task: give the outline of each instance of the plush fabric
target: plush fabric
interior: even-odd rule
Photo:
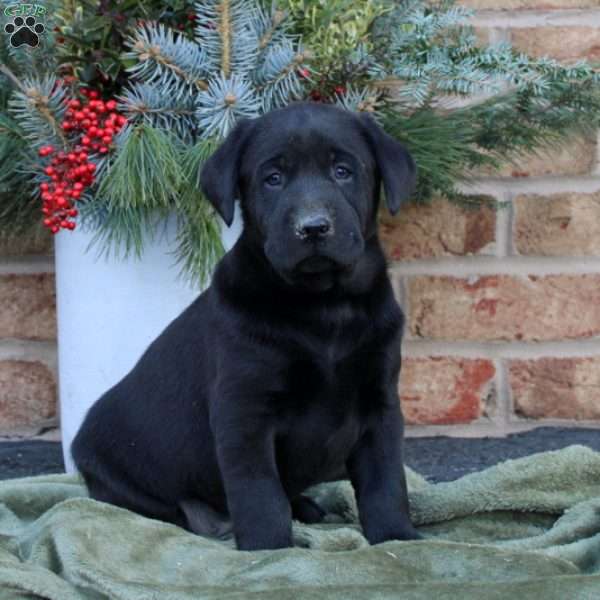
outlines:
[[[195,536],[181,529],[87,498],[85,488],[76,476],[53,475],[0,482],[0,598],[14,600],[32,599],[73,600],[109,598],[113,600],[272,599],[429,599],[501,598],[588,599],[600,597],[600,454],[580,445],[544,453],[505,463],[449,483],[430,484],[408,469],[413,521],[428,539],[411,542],[390,542],[370,547],[360,533],[352,489],[347,482],[320,485],[310,492],[328,512],[327,523],[316,525],[293,524],[296,547],[277,551],[241,552],[234,549],[233,540],[223,542]]]

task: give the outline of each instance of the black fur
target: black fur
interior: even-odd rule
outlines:
[[[241,122],[204,167],[200,180],[204,192],[227,223],[232,221],[235,198],[240,199],[245,226],[239,241],[218,265],[211,286],[154,340],[132,371],[93,405],[72,445],[72,455],[89,488],[91,496],[158,519],[173,522],[198,533],[223,536],[232,526],[238,548],[245,550],[290,547],[292,516],[313,523],[323,518],[321,508],[301,494],[310,485],[348,475],[356,492],[362,528],[370,543],[420,537],[410,523],[401,452],[403,424],[397,394],[403,315],[393,296],[377,235],[376,218],[381,181],[390,210],[396,211],[414,186],[414,163],[402,146],[384,133],[371,118],[321,104],[298,103],[256,119]]]

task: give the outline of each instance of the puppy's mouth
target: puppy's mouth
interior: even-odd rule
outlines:
[[[298,273],[305,274],[316,274],[340,270],[342,269],[342,265],[327,257],[321,256],[311,256],[304,259],[297,265],[295,269]]]

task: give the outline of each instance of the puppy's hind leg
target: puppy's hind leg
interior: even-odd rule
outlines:
[[[186,524],[184,527],[195,534],[205,536],[221,539],[225,539],[231,536],[233,532],[233,527],[232,522],[228,515],[217,511],[201,500],[194,498],[188,498],[179,502],[179,506],[185,517]]]
[[[107,477],[108,484],[98,477],[89,473],[82,472],[90,497],[95,500],[112,504],[129,510],[147,517],[173,523],[179,525],[178,519],[179,514],[176,506],[168,504],[143,492],[125,478]]]

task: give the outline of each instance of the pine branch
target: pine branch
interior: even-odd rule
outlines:
[[[221,227],[212,207],[199,191],[200,187],[199,177],[203,164],[213,153],[219,145],[219,140],[215,138],[209,138],[199,142],[185,151],[182,160],[182,165],[184,176],[182,189],[180,193],[180,210],[178,214],[178,263],[181,268],[182,276],[195,283],[202,285],[207,283],[216,263],[224,252],[221,239]]]
[[[136,124],[145,123],[153,127],[172,131],[182,140],[186,142],[193,142],[196,136],[198,127],[195,116],[196,109],[194,97],[178,86],[174,84],[168,87],[162,87],[152,84],[139,83],[125,91],[119,98],[118,108],[127,116],[129,121]]]
[[[440,113],[429,107],[406,113],[389,104],[381,111],[381,121],[386,131],[407,145],[417,162],[419,176],[416,199],[425,201],[437,193],[454,200],[461,197],[456,188],[457,184],[467,182],[472,178],[471,169],[484,166],[494,169],[500,167],[502,163],[556,144],[569,135],[589,132],[590,128],[600,125],[600,94],[593,88],[582,90],[572,86],[563,91],[551,87],[549,95],[543,101],[524,91],[506,93],[483,102],[447,113]],[[581,110],[581,105],[585,105],[590,112]]]
[[[6,64],[0,62],[0,70],[13,82],[17,89],[13,92],[13,96],[9,101],[9,109],[20,123],[31,140],[39,140],[40,134],[52,137],[64,147],[66,146],[66,138],[61,128],[58,124],[58,119],[62,117],[66,108],[66,92],[53,75],[47,76],[42,80],[33,77],[21,82],[12,72]],[[36,148],[40,145],[38,141]]]
[[[0,62],[0,71],[13,82],[13,85],[19,89],[24,93],[27,93],[23,85],[19,80],[12,72],[4,63]]]
[[[134,207],[126,206],[108,206],[99,196],[94,196],[86,202],[80,203],[80,221],[78,226],[94,233],[86,251],[96,248],[98,257],[113,257],[118,260],[123,260],[130,257],[141,258],[144,250],[144,242],[148,237],[147,233],[155,231],[158,223],[169,216],[170,211],[164,208],[150,208],[143,206]]]
[[[220,77],[215,77],[211,80],[208,91],[198,94],[196,101],[197,107],[196,113],[199,125],[202,130],[202,138],[217,136],[223,138],[232,130],[236,122],[241,118],[254,118],[259,116],[262,103],[261,99],[255,92],[250,81],[241,75],[232,75],[228,80],[222,73]]]
[[[198,44],[172,32],[161,25],[151,24],[138,28],[127,42],[131,49],[123,58],[135,62],[127,68],[135,83],[121,95],[121,109],[132,119],[163,128],[171,127],[186,142],[226,135],[240,118],[251,118],[304,96],[304,84],[298,76],[298,70],[310,54],[299,46],[298,36],[287,33],[286,12],[275,10],[270,14],[255,0],[205,0],[197,4],[198,22],[197,32]]]
[[[135,79],[160,86],[171,86],[183,82],[192,87],[189,91],[194,93],[208,88],[207,78],[209,74],[209,65],[207,57],[203,49],[180,34],[172,32],[161,24],[149,23],[137,28],[132,36],[126,40],[126,44],[132,49],[128,52],[123,54],[124,61],[137,61],[127,69]]]
[[[260,51],[264,50],[274,39],[275,34],[279,28],[281,24],[285,22],[287,15],[286,11],[275,10],[270,20],[265,20],[264,29],[260,36],[258,47]]]
[[[466,167],[479,161],[495,166],[494,158],[485,156],[474,147],[475,130],[472,123],[458,114],[449,119],[447,115],[440,115],[429,109],[423,109],[408,115],[386,107],[380,114],[381,120],[386,132],[405,144],[416,162],[418,177],[417,188],[414,198],[419,201],[427,201],[434,195],[441,195],[451,198],[458,194],[456,185],[467,180]]]
[[[297,52],[291,41],[286,40],[279,45],[269,47],[264,54],[263,61],[253,73],[256,93],[263,95],[263,103],[262,112],[267,112],[275,108],[281,107],[293,100],[302,97],[303,87],[297,74],[299,67],[307,60],[304,51]]]
[[[379,41],[376,45],[376,60],[370,70],[370,75],[384,85],[395,78],[400,87],[398,95],[406,110],[429,106],[440,101],[444,96],[505,93],[506,89],[527,90],[538,98],[548,94],[553,86],[566,83],[573,84],[589,81],[600,83],[600,75],[584,64],[565,66],[551,59],[532,59],[515,51],[507,44],[478,48],[473,30],[466,21],[473,12],[446,1],[435,9],[418,0],[408,0],[397,6],[393,12],[375,20],[374,32]]]
[[[177,204],[177,196],[183,177],[179,159],[179,144],[176,137],[167,131],[154,128],[146,124],[141,124],[133,127],[126,127],[117,142],[120,146],[113,161],[106,167],[106,171],[99,186],[97,194],[111,207],[138,209],[174,208]]]
[[[158,222],[175,212],[178,222],[176,261],[180,268],[181,277],[196,285],[204,284],[208,279],[216,263],[223,253],[220,235],[220,225],[212,208],[199,192],[199,176],[203,162],[213,153],[219,143],[217,139],[208,139],[186,148],[175,146],[181,153],[177,155],[177,163],[180,167],[181,178],[178,189],[173,191],[172,201],[139,201],[139,190],[129,193],[138,194],[138,202],[107,202],[106,197],[99,193],[81,204],[81,225],[95,232],[89,247],[97,247],[100,256],[112,256],[120,260],[130,256],[141,257],[148,231],[155,231]],[[153,185],[147,179],[145,185]]]
[[[224,253],[221,237],[221,226],[214,212],[206,200],[197,192],[194,206],[187,205],[178,212],[177,260],[176,264],[180,267],[181,276],[188,281],[201,285],[208,282],[215,266]]]
[[[12,237],[27,233],[40,222],[40,206],[36,188],[36,182],[30,173],[32,168],[28,142],[18,124],[7,115],[0,113],[0,237]]]
[[[228,78],[230,74],[231,64],[231,50],[232,28],[230,13],[230,4],[229,0],[222,0],[219,9],[221,14],[218,26],[218,30],[221,37],[222,46],[221,63],[221,70],[225,77]]]
[[[210,73],[222,73],[226,79],[235,74],[247,73],[256,62],[258,52],[259,34],[253,24],[256,22],[260,8],[256,0],[202,0],[196,3],[197,22],[196,33],[196,41],[207,53]]]

